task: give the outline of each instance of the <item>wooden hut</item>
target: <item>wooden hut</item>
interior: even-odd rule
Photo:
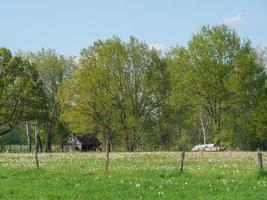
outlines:
[[[63,150],[66,152],[79,151],[94,151],[98,149],[99,149],[100,143],[96,136],[94,134],[90,134],[76,135],[73,134],[66,138],[65,146],[64,144]]]

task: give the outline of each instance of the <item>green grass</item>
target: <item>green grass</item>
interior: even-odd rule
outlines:
[[[181,174],[178,170],[178,165],[180,157],[179,152],[161,152],[157,153],[111,153],[110,173],[107,177],[103,173],[104,153],[66,153],[44,154],[40,154],[40,170],[35,169],[33,155],[29,154],[0,154],[0,199],[32,199],[36,200],[47,199],[87,199],[92,200],[96,199],[103,200],[152,199],[165,199],[172,200],[183,199],[206,200],[224,199],[243,200],[248,199],[263,200],[267,200],[267,172],[263,170],[262,172],[257,171],[255,157],[257,153],[249,152],[196,153],[186,153],[185,168],[185,172]],[[263,157],[266,167],[267,155],[264,152]]]

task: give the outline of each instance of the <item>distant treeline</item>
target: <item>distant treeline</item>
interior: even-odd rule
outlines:
[[[252,150],[258,148],[267,149],[267,78],[264,66],[266,66],[267,48],[254,48],[248,39],[241,39],[235,31],[223,25],[216,26],[203,26],[192,37],[186,46],[177,46],[164,53],[150,47],[147,43],[139,41],[132,36],[126,43],[117,37],[105,40],[97,40],[89,47],[81,50],[79,57],[69,57],[58,54],[54,49],[42,49],[36,52],[19,52],[14,55],[6,48],[0,48],[0,144],[20,143],[27,144],[30,151],[34,142],[46,152],[51,151],[52,144],[62,146],[66,137],[71,133],[89,133],[96,134],[102,141],[102,145],[106,145],[105,149],[109,150],[111,146],[118,147],[126,151],[145,150],[174,150],[189,149],[193,146],[200,143],[215,143],[230,149]]]

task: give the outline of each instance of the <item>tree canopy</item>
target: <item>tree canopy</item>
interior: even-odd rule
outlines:
[[[7,134],[9,132],[17,125],[27,120],[36,118],[44,115],[43,109],[46,105],[46,97],[44,92],[42,89],[42,82],[40,81],[38,73],[35,69],[34,65],[22,58],[18,56],[13,57],[10,51],[5,48],[1,48],[0,51],[0,88],[1,86],[0,93],[0,124],[2,128],[3,126],[3,130],[0,134],[1,135]]]
[[[102,144],[107,151],[107,158],[110,149],[129,151],[144,150],[164,150],[189,149],[199,143],[216,143],[231,149],[239,148],[249,150],[259,147],[267,148],[266,107],[266,48],[254,48],[249,40],[240,38],[235,31],[224,25],[203,26],[193,35],[186,46],[177,46],[172,48],[164,54],[133,37],[126,42],[117,37],[104,40],[97,40],[90,46],[81,50],[79,58],[64,56],[51,49],[42,49],[36,52],[25,53],[21,52],[13,56],[7,48],[0,48],[0,121],[1,135],[7,134],[11,130],[25,122],[28,136],[30,128],[37,121],[42,122],[42,126],[38,125],[39,141],[45,140],[45,149],[50,152],[52,143],[63,146],[65,137],[70,133],[84,133],[89,132],[95,134],[102,140]]]

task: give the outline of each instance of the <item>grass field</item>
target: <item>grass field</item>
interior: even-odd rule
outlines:
[[[32,199],[36,200],[47,199],[70,199],[77,200],[81,199],[92,200],[98,200],[156,199],[192,199],[205,200],[224,199],[243,200],[248,199],[263,200],[267,200],[267,175],[266,170],[260,173],[257,171],[255,159],[256,152],[231,152],[209,153],[186,153],[185,168],[185,172],[181,174],[178,170],[178,165],[180,157],[180,152],[160,152],[156,153],[111,153],[110,173],[107,177],[103,173],[104,153],[64,153],[40,154],[40,170],[35,169],[33,154],[0,154],[0,199]],[[267,153],[263,153],[263,158],[267,166]]]

